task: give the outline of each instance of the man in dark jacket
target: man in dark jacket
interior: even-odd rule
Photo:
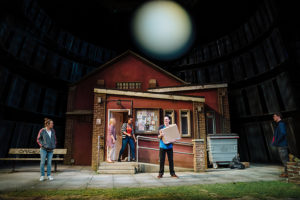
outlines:
[[[45,123],[44,121],[45,128],[43,128],[39,131],[37,139],[37,143],[39,144],[40,148],[40,157],[41,155],[40,170],[41,172],[40,181],[44,181],[44,173],[45,175],[44,169],[46,157],[47,159],[47,174],[48,180],[53,180],[53,178],[51,175],[51,164],[53,155],[53,151],[56,147],[56,136],[55,131],[53,128],[54,124],[52,120],[47,118],[45,118]]]
[[[281,160],[284,166],[284,172],[279,176],[282,177],[288,177],[287,172],[288,153],[287,134],[286,130],[286,126],[284,122],[282,121],[282,117],[281,113],[276,113],[273,115],[273,119],[276,123],[276,126],[274,130],[274,133],[272,143],[273,146],[277,147],[279,154]]]

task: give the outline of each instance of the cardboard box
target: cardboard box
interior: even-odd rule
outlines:
[[[161,129],[164,135],[162,139],[165,144],[168,144],[174,141],[174,140],[178,140],[181,139],[181,138],[178,128],[176,124],[171,124],[171,125],[163,129]]]

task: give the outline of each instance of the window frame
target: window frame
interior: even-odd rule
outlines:
[[[179,110],[179,115],[180,127],[180,131],[181,137],[191,137],[191,131],[192,133],[191,128],[191,111],[187,109],[183,109]],[[188,134],[183,135],[182,132],[182,119],[181,121],[182,116],[182,112],[187,112],[187,124]]]
[[[172,115],[168,115],[171,119],[171,122],[173,122],[169,124],[176,124],[176,117],[175,119],[176,114],[174,109],[165,109],[167,110],[163,110],[163,117],[167,115],[166,113],[167,112],[171,111],[172,113]]]
[[[207,134],[216,134],[216,112],[212,110],[208,110],[210,111],[206,111],[205,115],[206,121],[206,130]],[[209,133],[208,130],[208,119],[212,119],[213,129],[213,133]],[[213,117],[209,117],[208,118],[207,113],[213,113],[213,115],[212,115]]]

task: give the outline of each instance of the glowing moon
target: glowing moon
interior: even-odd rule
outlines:
[[[176,58],[180,56],[188,50],[192,43],[193,39],[193,26],[190,17],[186,11],[178,4],[174,2],[170,1],[151,1],[142,5],[136,12],[134,16],[132,26],[132,30],[135,41],[140,48],[148,55],[157,59],[168,60]]]

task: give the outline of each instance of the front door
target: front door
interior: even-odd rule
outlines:
[[[92,142],[92,124],[88,122],[84,122],[76,119],[76,123],[74,123],[73,143],[73,145],[72,149],[73,151],[74,164],[77,165],[91,165],[92,150],[91,146]]]

